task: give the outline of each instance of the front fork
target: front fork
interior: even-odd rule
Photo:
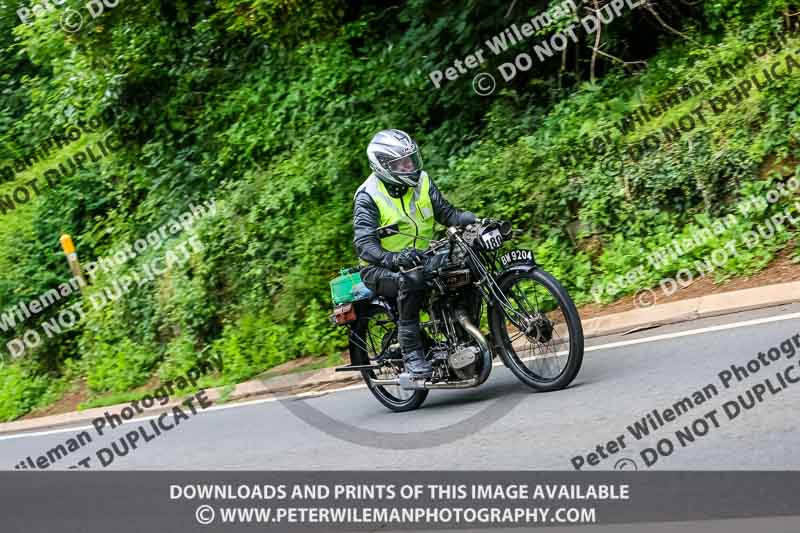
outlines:
[[[539,268],[534,264],[524,264],[509,267],[500,272],[494,280],[499,298],[491,296],[486,298],[488,307],[487,314],[489,318],[489,336],[491,346],[495,357],[499,356],[506,366],[509,366],[505,356],[505,349],[501,342],[504,332],[496,331],[497,328],[504,327],[504,321],[500,319],[500,313],[507,319],[520,331],[524,333],[528,328],[528,321],[530,317],[524,317],[510,307],[510,303],[506,297],[499,288],[502,284],[504,278],[519,272],[526,272]]]

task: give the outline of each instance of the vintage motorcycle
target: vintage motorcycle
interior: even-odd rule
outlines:
[[[584,343],[582,327],[577,309],[567,292],[557,280],[537,266],[531,250],[513,249],[501,253],[501,249],[516,233],[508,222],[484,218],[469,226],[448,228],[444,239],[431,241],[425,254],[424,275],[428,288],[421,318],[421,330],[427,358],[435,370],[429,380],[415,380],[405,371],[397,337],[397,300],[376,296],[363,286],[353,301],[338,305],[331,317],[332,323],[349,327],[350,365],[335,369],[342,372],[360,372],[372,394],[389,409],[400,412],[419,408],[431,389],[459,389],[479,386],[489,378],[494,358],[498,357],[519,380],[539,392],[564,389],[574,380],[582,364]],[[396,224],[377,229],[379,238],[400,233]],[[343,271],[345,275],[358,277],[358,268]],[[488,325],[489,335],[485,337],[480,328]]]

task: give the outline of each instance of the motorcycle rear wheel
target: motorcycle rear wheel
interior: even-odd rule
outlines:
[[[377,385],[373,383],[373,379],[396,379],[403,368],[402,362],[382,363],[378,362],[379,357],[386,351],[389,345],[396,342],[397,334],[397,326],[382,306],[371,306],[362,312],[352,329],[350,341],[351,357],[355,360],[369,360],[371,364],[382,364],[382,370],[379,377],[375,370],[362,370],[361,374],[370,391],[380,403],[395,412],[404,412],[414,410],[420,407],[427,397],[429,390],[405,390],[399,386],[389,385]]]

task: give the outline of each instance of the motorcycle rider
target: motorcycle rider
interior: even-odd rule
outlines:
[[[420,329],[420,310],[423,302],[425,285],[421,266],[425,260],[420,251],[428,247],[429,240],[433,237],[434,221],[447,226],[462,226],[476,222],[477,218],[472,212],[456,209],[443,196],[423,168],[419,147],[407,133],[395,128],[378,132],[367,147],[367,154],[372,173],[357,190],[354,197],[353,223],[355,249],[364,266],[361,271],[361,277],[366,286],[379,295],[397,299],[399,316],[398,337],[406,371],[415,379],[431,377],[433,368],[425,358]],[[400,233],[380,239],[376,230],[380,227],[398,223]]]

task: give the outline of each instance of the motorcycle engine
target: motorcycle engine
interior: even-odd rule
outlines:
[[[472,280],[471,270],[467,269],[448,269],[440,272],[440,276],[449,289],[453,289],[465,286],[471,284]]]
[[[426,269],[436,274],[438,277],[448,289],[454,289],[470,285],[472,282],[472,275],[470,269],[465,267],[465,252],[459,247],[446,246],[440,249],[428,263]]]
[[[459,379],[468,379],[474,377],[475,373],[475,364],[478,360],[480,353],[480,349],[476,346],[469,345],[460,347],[449,354],[447,360],[450,367]]]

